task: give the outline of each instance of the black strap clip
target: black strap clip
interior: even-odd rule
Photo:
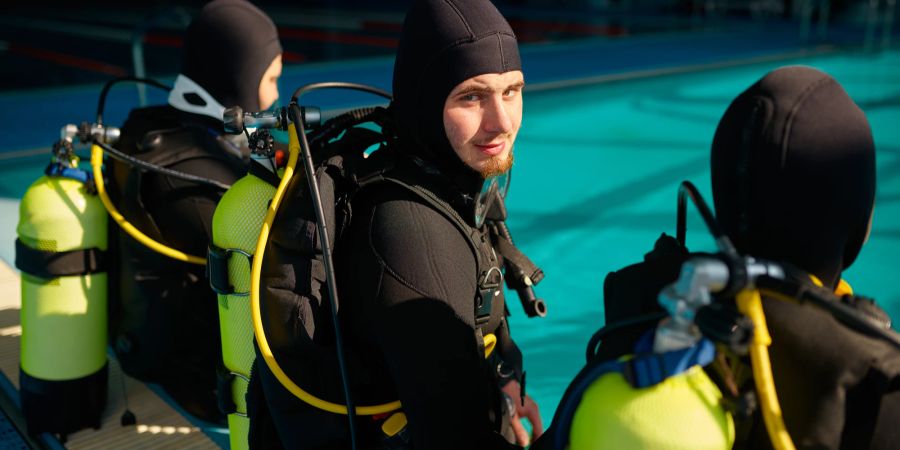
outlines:
[[[475,312],[475,321],[476,325],[481,325],[489,321],[492,310],[494,296],[499,295],[503,280],[503,275],[499,268],[495,266],[487,270],[480,278],[478,286],[478,294],[476,299]]]

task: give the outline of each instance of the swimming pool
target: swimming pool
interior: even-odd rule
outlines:
[[[514,175],[508,201],[510,228],[517,243],[547,274],[535,291],[548,302],[549,315],[542,319],[526,319],[512,292],[509,296],[513,334],[525,354],[529,393],[539,402],[545,421],[550,419],[567,384],[584,363],[584,349],[591,334],[603,325],[602,283],[606,273],[640,261],[662,231],[674,235],[677,185],[685,179],[695,182],[710,203],[709,148],[719,118],[735,96],[771,69],[790,63],[818,67],[835,77],[869,116],[877,147],[878,187],[872,236],[854,265],[844,276],[859,294],[873,297],[896,318],[900,316],[900,284],[896,283],[895,273],[900,264],[900,120],[900,52],[878,54],[844,54],[608,83],[525,94],[525,118],[517,142]],[[714,250],[695,211],[689,210],[688,245],[694,250]]]
[[[542,319],[526,319],[513,293],[508,293],[515,337],[525,355],[529,392],[540,404],[545,421],[549,421],[567,384],[584,363],[584,348],[590,335],[603,324],[602,282],[607,273],[640,260],[661,232],[674,233],[676,188],[681,180],[692,180],[709,200],[709,145],[719,118],[733,98],[769,70],[787,63],[777,62],[617,81],[583,86],[526,92],[524,122],[517,143],[513,184],[508,201],[510,228],[518,245],[546,272],[546,278],[535,290],[549,304],[549,315]],[[875,136],[878,158],[878,188],[874,227],[870,241],[846,276],[858,293],[874,297],[896,317],[900,317],[900,286],[891,281],[900,253],[900,68],[900,52],[876,54],[839,54],[789,61],[817,67],[833,75],[868,114]],[[47,155],[0,159],[0,228],[7,233],[15,228],[17,200],[46,165]],[[695,215],[689,221],[688,243],[693,250],[713,249]],[[12,236],[8,246],[0,246],[0,257],[11,263]]]

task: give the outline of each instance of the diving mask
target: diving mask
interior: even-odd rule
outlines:
[[[481,190],[475,200],[474,215],[476,228],[481,227],[495,204],[499,202],[501,203],[505,200],[511,180],[511,170],[502,174],[490,177],[485,180]]]

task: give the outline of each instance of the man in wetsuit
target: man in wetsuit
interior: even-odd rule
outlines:
[[[245,143],[224,135],[222,119],[224,107],[241,106],[246,112],[267,109],[278,99],[277,80],[281,73],[281,47],[274,24],[264,13],[245,0],[217,0],[207,4],[187,29],[181,74],[177,77],[167,105],[153,106],[132,111],[122,129],[119,149],[150,163],[229,184],[244,175],[249,151]],[[113,225],[117,238],[110,241],[117,246],[118,270],[112,275],[111,304],[112,342],[125,373],[143,380],[159,382],[182,407],[199,418],[214,421],[222,420],[216,401],[216,371],[221,355],[215,293],[209,289],[204,266],[176,261],[148,249]],[[217,189],[116,163],[112,166],[115,189],[111,190],[125,217],[144,233],[166,245],[189,254],[205,257],[214,209],[223,192]]]
[[[742,93],[731,104],[719,123],[712,145],[711,172],[716,219],[741,254],[797,267],[790,281],[804,287],[823,285],[840,296],[851,292],[840,276],[856,259],[870,231],[875,194],[875,149],[870,127],[863,112],[831,76],[809,67],[793,66],[772,71]],[[763,296],[765,318],[772,341],[769,349],[774,383],[788,433],[798,449],[896,449],[900,431],[900,352],[886,342],[848,326],[830,314],[809,304],[800,304]],[[603,338],[598,354],[606,361],[630,352],[636,340],[657,322],[625,323],[650,312],[662,312],[657,300],[661,288],[677,280],[682,262],[691,256],[673,238],[663,235],[642,262],[608,274],[604,287],[606,324],[623,324],[623,328]],[[754,390],[752,377],[746,360],[725,371],[717,371],[722,392],[731,398],[730,405],[739,407],[735,416],[735,449],[772,449],[762,414],[734,396]],[[875,326],[890,329],[890,318],[869,299],[846,297],[841,302],[867,316]]]
[[[397,138],[368,158],[390,160],[395,168],[387,174],[402,182],[368,185],[352,199],[352,220],[334,246],[340,304],[339,312],[347,353],[352,394],[358,407],[399,399],[406,417],[408,444],[417,449],[495,449],[527,444],[529,438],[518,418],[530,420],[536,437],[542,431],[537,406],[522,390],[522,357],[509,335],[502,288],[498,286],[501,262],[493,250],[487,227],[475,222],[475,200],[487,179],[508,172],[513,162],[513,145],[521,122],[523,78],[515,35],[503,17],[488,0],[422,0],[414,3],[404,23],[394,69],[392,110]],[[302,299],[309,288],[299,284],[310,273],[292,260],[291,249],[303,235],[296,222],[276,222],[264,262],[262,312],[270,344],[283,367],[303,389],[328,400],[343,404],[338,375],[325,358],[335,352],[328,344],[330,331],[316,328],[313,334],[303,320],[327,314],[327,299],[322,304]],[[346,416],[321,411],[296,399],[278,383],[266,363],[257,357],[255,376],[260,383],[280,442],[286,448],[348,448],[350,441]],[[384,417],[357,416],[359,448],[385,448],[380,427]],[[484,340],[489,333],[498,337],[493,356],[485,360]],[[251,445],[264,448],[275,444],[258,440],[262,429],[251,430]],[[254,401],[248,400],[252,427],[263,427],[259,412],[254,413]],[[325,357],[308,343],[323,342]],[[294,230],[279,238],[279,230]]]
[[[866,116],[833,77],[812,68],[793,65],[773,71],[742,93],[730,106],[720,122],[712,146],[712,186],[717,220],[741,253],[795,265],[841,296],[848,289],[840,276],[856,259],[871,230],[875,193],[875,146]],[[770,351],[774,379],[788,431],[799,448],[883,449],[896,448],[900,433],[900,352],[886,343],[849,327],[816,307],[764,298],[766,319],[773,342]],[[761,415],[756,416],[742,442],[739,428],[737,448],[767,448],[770,444]],[[888,316],[871,301],[862,299],[851,305],[889,329]],[[809,285],[818,284],[809,277],[799,282]]]

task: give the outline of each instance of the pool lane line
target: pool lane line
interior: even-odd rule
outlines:
[[[278,27],[278,34],[281,39],[297,39],[346,44],[374,46],[377,47],[393,49],[398,46],[398,39],[394,38],[371,36],[324,30]]]
[[[517,29],[547,33],[552,32],[559,32],[571,34],[577,34],[589,36],[621,36],[627,33],[626,29],[620,25],[601,25],[579,22],[567,22],[523,19],[521,18],[513,18],[507,21],[513,29]]]
[[[37,19],[20,17],[0,17],[0,25],[61,34],[124,44],[132,44],[133,31],[108,26],[90,25],[60,20]],[[397,38],[391,38],[361,35],[325,29],[279,26],[279,33],[282,38],[296,38],[317,41],[374,46],[386,48],[397,48]],[[149,43],[165,46],[178,46],[178,39],[160,34],[154,36]]]
[[[7,53],[24,56],[33,59],[42,60],[54,63],[58,65],[72,67],[87,71],[101,73],[116,77],[121,77],[129,74],[128,70],[120,66],[88,58],[75,56],[51,50],[23,45],[12,42],[7,44]]]
[[[111,42],[130,44],[132,37],[132,32],[118,28],[86,24],[59,20],[37,19],[22,17],[0,17],[0,25],[11,27],[56,33],[67,35],[94,39]]]
[[[41,147],[32,149],[12,151],[4,151],[0,150],[0,162],[4,161],[30,157],[34,156],[45,155],[51,155],[51,147]]]
[[[811,50],[802,50],[745,58],[709,63],[703,63],[680,66],[631,71],[572,79],[528,84],[526,89],[530,92],[543,91],[578,87],[622,81],[627,81],[639,79],[704,71],[787,60],[820,56],[836,52],[839,47],[831,45],[824,45]]]

